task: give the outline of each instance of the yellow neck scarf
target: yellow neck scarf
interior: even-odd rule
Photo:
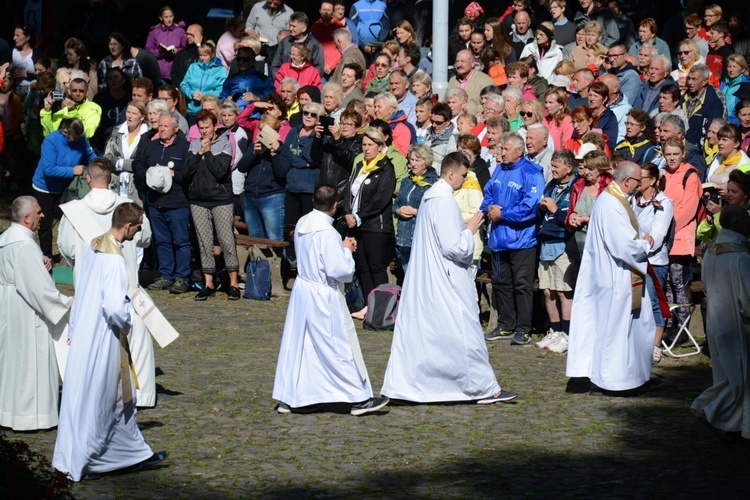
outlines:
[[[648,139],[635,143],[631,143],[629,139],[625,138],[620,144],[616,145],[615,150],[618,150],[628,148],[632,158],[634,157],[636,148],[645,145],[650,141]]]
[[[706,159],[707,164],[711,164],[716,154],[718,154],[718,144],[713,146],[712,147],[709,143],[707,139],[704,143],[704,155]]]
[[[414,175],[410,178],[414,184],[419,187],[428,187],[433,185],[428,182],[424,180],[424,175]]]
[[[358,176],[365,176],[377,169],[378,163],[380,161],[386,156],[385,153],[381,152],[371,161],[369,162],[365,159],[363,159],[363,167],[360,172]]]
[[[733,166],[738,165],[742,155],[740,151],[739,151],[728,158],[723,158],[721,166],[716,173],[722,173],[725,169]]]

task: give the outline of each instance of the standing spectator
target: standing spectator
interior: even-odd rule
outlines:
[[[343,66],[339,66],[336,70],[341,69],[341,74],[339,80],[343,90],[344,99],[343,106],[347,106],[351,101],[355,100],[364,101],[364,95],[360,88],[360,85],[364,72],[362,67],[355,63],[349,63]],[[335,78],[330,81],[334,82]]]
[[[473,22],[467,17],[465,16],[458,19],[456,26],[456,37],[450,39],[448,43],[448,57],[449,65],[451,61],[455,61],[456,55],[462,50],[470,49],[470,41],[473,28]]]
[[[327,79],[331,78],[341,59],[341,55],[335,44],[334,37],[334,32],[339,29],[344,27],[333,15],[334,8],[332,0],[322,0],[320,6],[320,18],[311,25],[310,32],[315,39],[320,43],[323,49],[324,59],[324,71],[323,78]]]
[[[187,113],[187,103],[184,95],[175,85],[165,85],[158,89],[157,98],[164,100],[167,104],[170,112],[177,112],[177,115],[180,121],[180,131],[187,135],[189,130],[189,126],[185,116]]]
[[[569,207],[572,187],[576,179],[575,173],[577,168],[575,156],[568,150],[558,150],[553,154],[551,164],[552,178],[546,186],[539,207],[542,218],[538,237],[540,244],[540,260],[538,269],[539,287],[544,292],[546,310],[550,321],[550,328],[546,336],[540,341],[535,343],[535,347],[562,354],[567,350],[571,308],[575,283],[576,263],[570,260],[565,250],[566,244],[571,235],[566,231],[565,222]]]
[[[393,143],[396,149],[404,156],[407,154],[409,146],[416,143],[416,131],[411,123],[407,121],[407,117],[404,111],[399,108],[398,102],[395,96],[388,92],[376,95],[375,99],[376,117],[387,122],[392,130],[393,139]]]
[[[294,11],[281,0],[268,0],[264,2],[258,2],[254,4],[249,13],[246,21],[245,30],[248,35],[258,37],[262,43],[268,44],[268,51],[265,60],[269,63],[274,60],[275,53],[278,49],[278,44],[279,32],[290,29],[290,19]]]
[[[84,79],[74,79],[69,85],[67,94],[61,102],[54,102],[50,93],[44,100],[44,109],[40,111],[41,123],[46,136],[58,129],[61,125],[62,120],[68,118],[77,118],[82,121],[86,138],[93,137],[100,123],[102,110],[99,105],[87,99],[87,85]]]
[[[535,39],[534,32],[531,28],[531,22],[532,22],[530,14],[524,10],[521,10],[515,13],[513,27],[510,33],[510,41],[514,49],[515,56],[518,60],[526,45],[533,43],[534,39]]]
[[[397,63],[404,72],[408,80],[411,81],[411,78],[420,70],[419,65],[421,58],[421,53],[419,47],[413,43],[408,43],[401,46],[397,58]]]
[[[508,78],[508,83],[509,87],[513,87],[522,91],[524,100],[536,100],[537,96],[536,92],[533,86],[529,83],[530,71],[529,65],[524,62],[519,61],[510,64],[506,66],[506,71]]]
[[[392,67],[392,59],[388,54],[382,53],[375,58],[373,65],[375,70],[375,76],[366,83],[366,94],[372,92],[378,93],[390,91],[390,74]]]
[[[273,79],[270,77],[258,72],[255,68],[255,54],[253,50],[247,47],[240,47],[237,52],[235,59],[237,63],[238,72],[226,78],[219,99],[223,101],[230,96],[242,110],[250,102],[260,100],[273,91],[274,86]]]
[[[590,132],[591,132],[594,121],[593,115],[588,107],[584,105],[573,108],[571,115],[571,121],[574,131],[572,137],[564,143],[563,148],[571,151],[576,154],[583,143],[583,137]]]
[[[728,119],[733,123],[737,123],[737,118],[735,113],[735,109],[740,100],[735,95],[742,84],[750,82],[750,67],[745,58],[739,54],[733,54],[728,57],[727,66],[727,77],[721,81],[720,90],[723,92],[726,99],[726,104]]]
[[[693,13],[686,16],[684,20],[684,27],[687,39],[689,39],[695,43],[699,48],[700,56],[704,61],[706,57],[709,49],[708,41],[701,35],[702,27],[702,20],[698,14]]]
[[[523,48],[519,58],[523,58],[527,56],[531,56],[535,59],[539,75],[549,82],[554,74],[554,70],[558,63],[564,59],[563,51],[558,47],[555,38],[555,29],[551,22],[544,22],[536,28],[536,37],[534,41]]]
[[[710,183],[715,184],[719,195],[723,197],[727,196],[727,183],[729,179],[729,174],[738,168],[750,166],[750,159],[747,154],[740,149],[742,137],[739,128],[732,124],[728,124],[721,127],[717,133],[718,153],[714,158],[708,169],[706,177],[706,181]]]
[[[42,251],[45,256],[52,259],[52,228],[57,208],[62,195],[74,177],[83,175],[85,167],[96,156],[89,143],[84,132],[84,125],[80,118],[68,118],[61,119],[58,129],[47,135],[42,144],[42,154],[32,180],[32,187],[43,213],[49,214],[41,220],[39,227],[39,240]]]
[[[448,89],[456,87],[465,90],[468,95],[468,101],[467,112],[474,115],[478,114],[481,110],[480,99],[480,93],[483,88],[489,85],[494,85],[493,79],[481,72],[474,69],[473,65],[471,52],[467,50],[463,50],[458,54],[455,62],[456,76],[452,77],[449,82]]]
[[[661,87],[659,98],[659,105],[658,112],[654,111],[649,115],[653,118],[659,114],[664,113],[672,114],[680,117],[685,122],[685,126],[687,129],[688,121],[684,110],[680,105],[682,98],[680,91],[677,85],[672,84]]]
[[[378,49],[389,36],[391,29],[391,23],[386,12],[386,3],[381,0],[359,0],[351,6],[349,18],[355,23],[359,41],[359,46],[368,58],[372,58],[377,53]]]
[[[498,327],[484,337],[489,341],[512,337],[512,345],[524,345],[531,341],[533,294],[537,243],[536,232],[537,210],[544,187],[544,179],[541,169],[535,164],[524,158],[524,140],[516,133],[508,133],[503,136],[500,148],[502,167],[496,169],[484,191],[485,195],[481,208],[491,221],[488,243],[492,251],[493,290],[499,313]]]
[[[151,290],[168,290],[174,294],[186,293],[189,289],[191,251],[188,233],[190,210],[187,194],[188,186],[183,173],[189,146],[187,139],[179,132],[179,121],[174,113],[167,112],[159,115],[158,122],[158,139],[147,141],[136,170],[136,180],[141,186],[146,186],[146,203],[154,237],[160,276],[147,288]]]
[[[65,47],[64,58],[58,61],[59,66],[55,76],[60,91],[66,92],[69,84],[74,78],[81,78],[85,80],[88,86],[88,91],[87,98],[92,101],[98,90],[97,75],[97,67],[95,62],[88,57],[87,49],[82,41],[76,38],[70,38],[65,43]]]
[[[702,144],[708,127],[715,118],[726,118],[726,111],[724,105],[714,88],[709,85],[710,70],[706,65],[696,64],[690,69],[686,83],[687,91],[683,96],[681,104],[688,121],[688,129],[686,135],[687,141],[693,144]]]
[[[323,49],[319,42],[308,32],[310,23],[307,15],[303,12],[293,12],[289,19],[289,35],[280,41],[272,62],[269,67],[269,75],[275,79],[276,73],[283,64],[290,60],[290,52],[293,44],[302,44],[307,46],[310,50],[310,54],[308,58],[312,64],[318,71],[321,79],[324,75],[325,61]]]
[[[683,94],[686,90],[686,85],[688,73],[693,66],[701,62],[700,50],[696,44],[690,40],[684,40],[680,43],[677,55],[678,61],[678,66],[671,74],[671,78],[676,81],[680,90]]]
[[[415,125],[416,121],[415,107],[418,99],[409,89],[409,81],[405,71],[397,69],[391,72],[389,77],[390,91],[397,99],[399,109],[403,111],[407,115],[407,120],[410,124]]]
[[[548,9],[554,23],[554,28],[555,40],[561,48],[567,45],[575,42],[576,25],[568,20],[566,16],[567,3],[566,0],[552,0],[549,4]]]
[[[357,64],[362,73],[367,66],[364,56],[356,44],[353,42],[351,34],[346,28],[339,28],[333,32],[333,41],[337,50],[340,52],[340,60],[333,73],[330,80],[347,88],[341,81],[343,71],[349,64]],[[357,78],[361,81],[363,74]],[[357,86],[360,86],[358,81]]]
[[[187,42],[184,48],[177,53],[173,62],[171,70],[171,83],[176,87],[180,87],[182,81],[190,65],[199,60],[198,48],[203,43],[203,29],[201,25],[195,24],[190,24],[186,30],[186,38]]]
[[[174,21],[175,17],[173,10],[168,6],[163,6],[160,10],[159,19],[160,23],[151,29],[146,44],[146,49],[152,53],[158,61],[162,80],[170,84],[171,74],[171,67],[177,53],[184,48],[187,43],[187,36],[184,28],[185,24],[182,21],[176,25]]]
[[[697,223],[696,216],[702,192],[701,179],[695,167],[685,162],[685,147],[682,141],[675,137],[667,140],[663,145],[663,153],[666,163],[663,175],[665,185],[664,194],[674,202],[674,242],[669,252],[669,270],[666,280],[665,292],[669,303],[682,304],[691,304],[690,285],[692,276],[691,263],[695,253],[695,238]],[[679,308],[674,311],[674,316],[667,324],[666,342],[670,345],[679,326],[686,320],[688,312],[687,308]]]
[[[226,19],[225,24],[225,31],[218,40],[216,46],[216,55],[220,60],[227,74],[230,72],[231,63],[235,57],[235,44],[241,40],[245,35],[245,20],[241,17],[231,17]]]
[[[579,106],[588,106],[588,98],[591,85],[593,84],[595,79],[592,71],[587,68],[583,68],[576,71],[573,77],[572,84],[573,91],[568,98],[568,104],[571,109],[574,109]]]
[[[92,137],[91,141],[98,150],[103,149],[104,143],[111,133],[114,126],[124,122],[126,108],[131,99],[131,94],[128,81],[120,68],[112,67],[107,74],[107,90],[97,93],[94,99],[94,103],[100,107],[100,122],[95,133]]]
[[[705,159],[707,165],[711,165],[715,157],[719,153],[718,140],[718,131],[729,122],[721,118],[716,118],[707,129],[706,138],[703,145],[703,151]]]
[[[484,26],[484,37],[486,44],[491,46],[497,53],[501,66],[511,63],[516,61],[518,57],[513,45],[506,32],[503,28],[500,22],[496,19],[488,19]]]
[[[121,67],[131,85],[134,80],[143,76],[142,69],[139,63],[131,54],[131,46],[125,36],[118,32],[114,32],[110,34],[108,45],[110,55],[106,57],[99,63],[97,81],[100,92],[106,88],[106,75],[110,67]]]
[[[343,104],[343,90],[340,85],[333,82],[328,82],[323,88],[322,98],[325,115],[334,119],[334,125],[340,125],[340,116],[344,109]]]
[[[718,22],[711,25],[707,30],[710,38],[709,51],[706,57],[706,64],[714,76],[712,85],[717,86],[720,81],[726,78],[728,57],[734,53],[732,46],[727,43],[726,39],[729,34],[729,30],[728,25],[724,22]]]
[[[555,150],[547,145],[550,139],[549,132],[545,126],[540,123],[529,125],[525,138],[526,158],[537,164],[541,167],[546,182],[552,179],[551,162],[551,158]]]
[[[707,168],[703,152],[699,147],[689,142],[685,141],[686,127],[684,119],[679,116],[671,114],[661,114],[655,119],[660,146],[655,149],[652,154],[649,154],[644,157],[644,161],[654,163],[661,169],[665,168],[666,162],[663,151],[666,141],[674,137],[683,142],[685,149],[685,162],[691,165],[697,169],[701,180],[705,179]]]
[[[132,82],[132,89],[131,96],[133,100],[136,100],[146,105],[153,99],[153,93],[154,91],[153,82],[149,79],[145,77],[141,77]]]
[[[146,108],[143,104],[137,101],[130,101],[127,105],[125,112],[125,122],[114,128],[106,143],[104,157],[109,160],[117,177],[118,193],[136,203],[142,205],[140,198],[136,190],[136,186],[133,178],[136,166],[133,159],[144,134],[149,131]]]
[[[206,300],[216,292],[214,280],[216,269],[214,250],[214,231],[220,246],[230,281],[227,293],[229,300],[240,300],[238,280],[239,265],[234,234],[234,215],[231,179],[232,148],[227,131],[218,132],[216,116],[211,111],[204,110],[198,113],[196,119],[202,139],[191,142],[183,168],[183,180],[189,187],[190,211],[198,239],[201,265],[205,286],[194,298],[198,301]]]
[[[290,49],[289,56],[289,62],[284,62],[276,72],[275,77],[275,86],[277,93],[280,89],[280,83],[285,78],[291,78],[299,82],[300,86],[314,86],[321,90],[322,86],[321,76],[318,71],[312,64],[309,59],[310,55],[310,50],[308,46],[302,43],[293,43]]]
[[[27,26],[17,26],[14,31],[13,39],[14,43],[14,47],[12,53],[12,65],[8,76],[12,78],[14,91],[21,97],[25,99],[29,91],[29,86],[36,77],[34,65],[41,58],[45,56],[44,52],[40,49],[35,47],[35,35],[31,28]]]
[[[548,129],[554,144],[554,150],[558,150],[562,149],[564,143],[572,137],[573,133],[573,128],[572,121],[565,91],[560,88],[552,88],[544,96],[545,101],[544,104],[546,114],[542,124]]]
[[[668,46],[665,41],[657,36],[657,24],[655,20],[649,17],[641,20],[638,29],[638,38],[640,39],[631,45],[628,52],[632,56],[636,57],[638,53],[643,45],[654,45],[656,48],[658,53],[670,59],[671,61],[671,54]]]
[[[616,42],[608,49],[607,56],[607,61],[609,65],[608,72],[618,78],[620,90],[627,100],[628,105],[633,105],[642,85],[637,69],[627,60],[627,49],[625,44],[620,42]]]
[[[440,175],[440,167],[445,156],[450,153],[456,151],[457,147],[456,142],[455,126],[451,121],[451,109],[446,103],[438,103],[432,108],[430,121],[431,125],[423,144],[431,149],[433,161],[432,166],[435,170],[438,176]]]
[[[620,91],[620,83],[616,76],[610,74],[606,74],[600,77],[600,82],[604,84],[609,90],[610,97],[607,106],[614,114],[616,118],[618,128],[617,135],[617,142],[621,141],[625,136],[625,126],[627,114],[632,108],[628,101]],[[659,102],[661,107],[663,101],[662,96],[662,91],[669,86],[664,86],[660,92]],[[673,110],[679,102],[679,96],[673,106]],[[679,91],[676,93],[679,95]]]
[[[643,159],[656,147],[655,127],[653,121],[645,111],[635,108],[627,114],[625,137],[613,150],[622,154],[626,161],[630,161],[639,164],[645,163]]]
[[[619,41],[629,47],[636,42],[636,31],[632,21],[621,11],[619,1],[617,0],[609,0],[606,4],[610,11],[618,27],[619,33]]]
[[[612,151],[617,143],[618,127],[617,119],[613,111],[607,107],[610,99],[608,87],[600,82],[596,82],[590,87],[589,100],[589,107],[595,119],[594,128],[602,129],[608,148]]]
[[[590,21],[597,21],[602,27],[603,31],[601,43],[608,47],[620,38],[619,28],[610,10],[593,0],[579,0],[580,10],[575,13],[574,18],[574,22],[579,26],[587,24]]]
[[[181,84],[182,93],[187,97],[187,114],[190,120],[194,122],[195,117],[202,108],[201,102],[204,95],[212,95],[217,96],[222,92],[226,78],[226,73],[219,58],[215,56],[215,46],[211,40],[202,43],[199,48],[199,60],[190,66]]]
[[[388,248],[394,233],[394,228],[392,211],[393,197],[396,186],[396,179],[393,165],[386,155],[387,148],[385,136],[375,127],[367,127],[363,133],[362,140],[363,158],[354,165],[350,179],[350,195],[344,206],[345,220],[348,227],[357,237],[357,249],[355,256],[358,277],[365,297],[376,287],[389,281],[386,270],[388,261]],[[360,319],[365,316],[361,310],[356,317]]]
[[[334,12],[334,16],[339,22],[343,26],[347,29],[352,36],[352,41],[355,46],[359,46],[359,39],[356,24],[351,19],[346,17],[346,10],[347,6],[345,0],[333,0]],[[366,65],[362,65],[363,69]]]
[[[747,210],[750,203],[750,175],[743,173],[740,169],[735,169],[729,174],[727,184],[726,195],[717,203],[710,200],[706,202],[706,208],[707,216],[698,226],[696,234],[698,240],[707,243],[713,242],[717,237],[722,227],[720,221],[719,213],[727,206],[735,205],[740,206]]]

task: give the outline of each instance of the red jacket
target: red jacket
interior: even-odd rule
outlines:
[[[579,178],[574,183],[571,191],[569,208],[565,218],[565,222],[564,222],[566,230],[572,233],[576,232],[579,228],[572,227],[569,222],[569,218],[572,213],[575,213],[575,207],[586,185],[586,180],[583,178]],[[597,197],[613,179],[612,174],[604,172],[600,176]]]
[[[282,65],[276,73],[275,82],[275,88],[277,93],[280,92],[280,85],[282,80],[287,77],[293,78],[298,81],[300,88],[311,85],[317,87],[318,89],[322,89],[322,82],[319,71],[307,59],[302,66],[303,67],[296,68],[292,66],[291,62],[287,62]]]

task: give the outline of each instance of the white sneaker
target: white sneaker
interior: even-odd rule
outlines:
[[[549,351],[560,354],[565,353],[568,349],[568,335],[563,332],[557,332],[558,336],[555,342],[548,345],[544,348]]]
[[[542,339],[534,344],[535,348],[545,349],[548,345],[556,340],[559,333],[554,331],[550,328],[548,331],[546,336]]]
[[[659,346],[654,346],[653,356],[652,359],[652,363],[653,365],[657,364],[661,361],[662,357],[662,351]]]

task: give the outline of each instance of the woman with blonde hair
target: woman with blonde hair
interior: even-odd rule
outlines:
[[[554,143],[554,149],[558,150],[562,148],[565,142],[569,140],[573,134],[573,128],[571,114],[570,110],[568,106],[567,96],[564,89],[556,87],[552,87],[545,95],[544,107],[546,111],[546,115],[542,121],[543,125],[547,128]]]
[[[216,55],[216,46],[212,41],[208,40],[200,44],[198,48],[199,60],[190,65],[180,87],[187,99],[187,113],[188,121],[194,124],[197,113],[202,110],[202,98],[208,95],[219,96],[227,76],[220,60]]]
[[[146,106],[139,101],[132,101],[127,104],[125,115],[125,122],[121,125],[115,127],[107,141],[104,156],[113,164],[113,176],[117,178],[119,186],[119,193],[142,206],[142,202],[137,192],[136,187],[133,181],[134,163],[142,136],[152,128],[147,122],[147,116]]]
[[[726,69],[727,77],[720,83],[720,90],[723,91],[726,99],[726,107],[728,114],[728,119],[733,123],[738,123],[735,113],[735,108],[739,100],[735,95],[742,83],[750,82],[750,68],[747,61],[743,55],[736,53],[728,56]]]
[[[673,70],[670,76],[676,82],[680,88],[681,92],[685,93],[686,87],[687,76],[693,65],[703,62],[699,47],[693,40],[685,39],[679,43],[677,55],[678,63],[677,68]]]

